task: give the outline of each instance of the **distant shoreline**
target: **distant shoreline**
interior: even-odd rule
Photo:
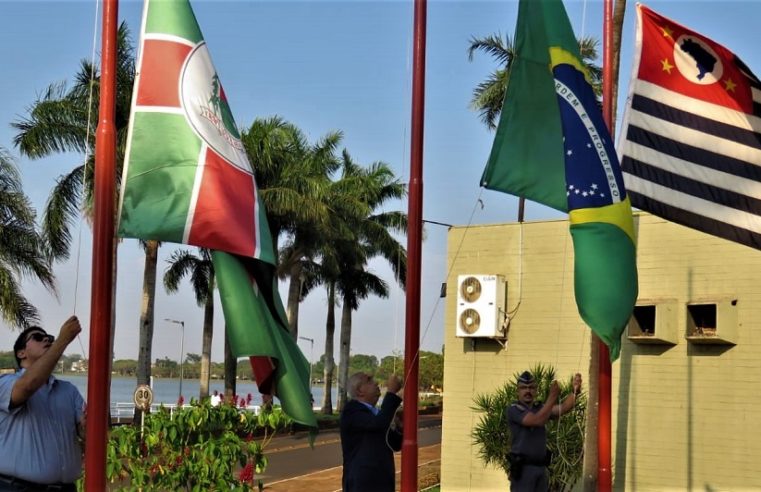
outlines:
[[[57,377],[66,377],[70,376],[79,377],[87,377],[89,372],[54,372],[53,375]],[[180,377],[171,377],[151,376],[155,380],[164,380],[169,381],[174,380],[179,381]],[[136,376],[125,376],[112,374],[111,379],[136,379]],[[199,381],[199,378],[183,377],[183,381]],[[240,381],[253,382],[253,380],[239,377],[235,380]],[[224,381],[224,378],[211,378],[210,381]],[[15,372],[15,369],[10,369],[10,373]],[[0,373],[1,375],[5,369],[0,369]]]

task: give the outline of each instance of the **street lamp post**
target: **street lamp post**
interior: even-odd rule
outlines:
[[[182,395],[182,391],[184,371],[183,359],[184,355],[184,321],[166,318],[165,317],[165,321],[172,323],[177,324],[181,326],[181,339],[180,364],[180,372],[179,391],[178,402]]]
[[[311,393],[312,378],[313,356],[314,339],[312,338],[305,337],[301,336],[299,336],[300,339],[311,342],[310,343],[310,366],[309,377],[310,391]]]

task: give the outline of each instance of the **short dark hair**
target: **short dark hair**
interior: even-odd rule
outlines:
[[[47,335],[47,332],[42,328],[38,326],[30,326],[21,332],[14,344],[14,355],[17,365],[20,370],[21,366],[21,361],[18,356],[17,352],[25,348],[27,342],[27,338],[30,333],[35,332],[41,332]]]

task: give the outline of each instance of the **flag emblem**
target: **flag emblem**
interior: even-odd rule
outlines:
[[[721,80],[723,73],[723,64],[718,56],[708,44],[696,37],[688,35],[683,35],[678,38],[674,44],[673,57],[676,63],[676,67],[679,71],[687,80],[700,85],[708,85],[716,83]]]
[[[206,43],[202,42],[191,51],[180,74],[180,100],[188,122],[203,141],[226,161],[247,173],[251,173],[251,169],[237,129],[225,96],[223,87],[213,65]]]

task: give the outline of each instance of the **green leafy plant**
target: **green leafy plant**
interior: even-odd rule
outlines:
[[[584,429],[586,420],[586,393],[582,391],[578,397],[574,409],[560,418],[551,420],[546,424],[547,436],[547,445],[553,457],[549,470],[550,491],[566,491],[571,489],[581,477],[582,469]],[[509,463],[507,459],[512,440],[509,425],[504,416],[504,411],[510,404],[518,400],[517,385],[518,372],[511,379],[493,393],[475,395],[473,410],[481,412],[481,417],[472,432],[472,440],[478,447],[479,456],[487,466],[494,466],[500,468],[507,474],[509,470]],[[530,369],[538,384],[538,399],[544,401],[549,392],[550,383],[555,379],[555,368],[539,364]],[[561,400],[572,391],[572,376],[564,381],[559,381],[561,392]]]
[[[183,490],[192,491],[223,490],[246,491],[261,487],[260,483],[255,486],[255,476],[265,471],[267,460],[263,451],[276,432],[291,424],[291,420],[278,407],[256,414],[225,404],[213,407],[207,399],[202,402],[193,401],[190,406],[173,411],[163,408],[146,416],[143,430],[138,426],[120,426],[112,430],[107,449],[107,479],[112,483],[118,483],[120,489],[147,491]]]

